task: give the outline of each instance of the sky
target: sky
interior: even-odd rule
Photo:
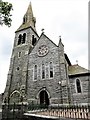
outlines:
[[[44,32],[52,41],[58,45],[59,40],[59,36],[61,36],[62,42],[64,45],[64,51],[68,56],[72,64],[77,64],[77,60],[79,65],[85,68],[88,68],[88,2],[89,0],[2,0],[9,2],[13,4],[13,11],[11,12],[12,16],[12,26],[8,28],[6,25],[0,26],[0,93],[4,92],[5,87],[7,79],[7,76],[9,68],[11,55],[14,41],[15,33],[15,32],[22,23],[24,14],[25,14],[27,9],[30,2],[31,1],[34,17],[36,17],[36,29],[39,36],[41,35],[41,29],[44,28]]]

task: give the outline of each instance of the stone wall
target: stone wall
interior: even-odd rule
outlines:
[[[58,45],[57,47],[52,41],[50,41],[43,33],[39,40],[37,44],[30,54],[29,56],[28,73],[28,82],[27,86],[28,90],[27,95],[28,93],[28,102],[32,102],[40,104],[40,96],[39,96],[41,91],[45,90],[46,91],[48,95],[50,105],[51,104],[57,104],[61,103],[61,99],[63,99],[63,103],[68,103],[67,92],[67,85],[63,86],[62,89],[62,94],[61,91],[61,87],[59,83],[64,81],[68,78],[66,78],[65,64],[64,60],[65,61],[64,55],[63,46],[59,45],[60,49],[59,51]],[[48,50],[48,54],[43,56],[42,57],[38,55],[38,52],[39,48],[43,45],[47,46]],[[53,76],[54,77],[50,78],[50,73],[49,75],[50,69],[50,62],[52,62],[53,66]],[[46,78],[42,79],[42,64],[44,64],[45,68],[45,77]],[[37,78],[35,81],[34,76],[34,66],[37,65]],[[58,57],[59,56],[61,57]]]
[[[34,35],[38,40],[38,37],[31,28],[29,28],[18,32],[16,32],[15,36],[14,47],[12,51],[12,54],[10,64],[8,75],[7,80],[7,82],[4,95],[4,100],[5,98],[8,99],[8,94],[10,97],[10,102],[15,102],[15,99],[14,101],[13,96],[17,97],[14,95],[15,92],[15,94],[18,93],[18,95],[17,96],[22,96],[20,95],[24,96],[23,93],[25,93],[27,86],[26,88],[27,70],[28,58],[28,54],[29,54],[31,50],[29,50],[33,47],[32,42],[32,35]],[[27,35],[25,44],[23,44],[17,45],[18,41],[18,36],[21,34],[25,34],[23,33],[27,33]],[[22,89],[23,85],[24,87],[23,92]]]
[[[72,100],[74,104],[84,104],[88,103],[88,81],[89,83],[88,79],[89,80],[87,75],[83,74],[82,75],[72,76],[68,77],[70,78],[69,81],[70,79],[71,92]],[[76,83],[76,79],[79,79],[80,80],[81,88],[81,93],[78,93],[77,90]]]

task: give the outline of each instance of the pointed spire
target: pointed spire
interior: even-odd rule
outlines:
[[[33,19],[33,14],[31,2],[30,3],[28,7],[27,11],[25,15],[27,19],[26,23],[27,22],[28,22]]]
[[[61,43],[61,36],[59,36],[59,46]]]
[[[32,8],[31,1],[26,12],[23,18],[23,22],[21,26],[19,27],[17,31],[30,27],[31,26],[36,32],[35,26],[36,20],[34,16],[33,17],[33,13]]]
[[[59,36],[59,42],[61,42],[61,36]]]
[[[61,36],[59,36],[59,41],[58,45],[59,49],[64,51],[64,46],[62,42]]]
[[[36,20],[35,17],[33,15],[32,7],[31,2],[30,3],[27,10],[26,14],[24,15],[24,19],[23,23],[29,23],[34,29],[35,27]]]

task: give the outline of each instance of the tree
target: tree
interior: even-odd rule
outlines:
[[[9,27],[11,26],[12,19],[11,18],[12,14],[11,16],[11,12],[13,9],[12,4],[7,2],[2,2],[4,1],[0,0],[0,25],[4,25],[3,24]]]

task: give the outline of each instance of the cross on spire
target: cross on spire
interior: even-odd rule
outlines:
[[[59,39],[61,43],[61,36],[59,36]]]
[[[45,29],[43,27],[41,30],[43,34]]]
[[[78,65],[78,60],[76,60],[76,64]]]

